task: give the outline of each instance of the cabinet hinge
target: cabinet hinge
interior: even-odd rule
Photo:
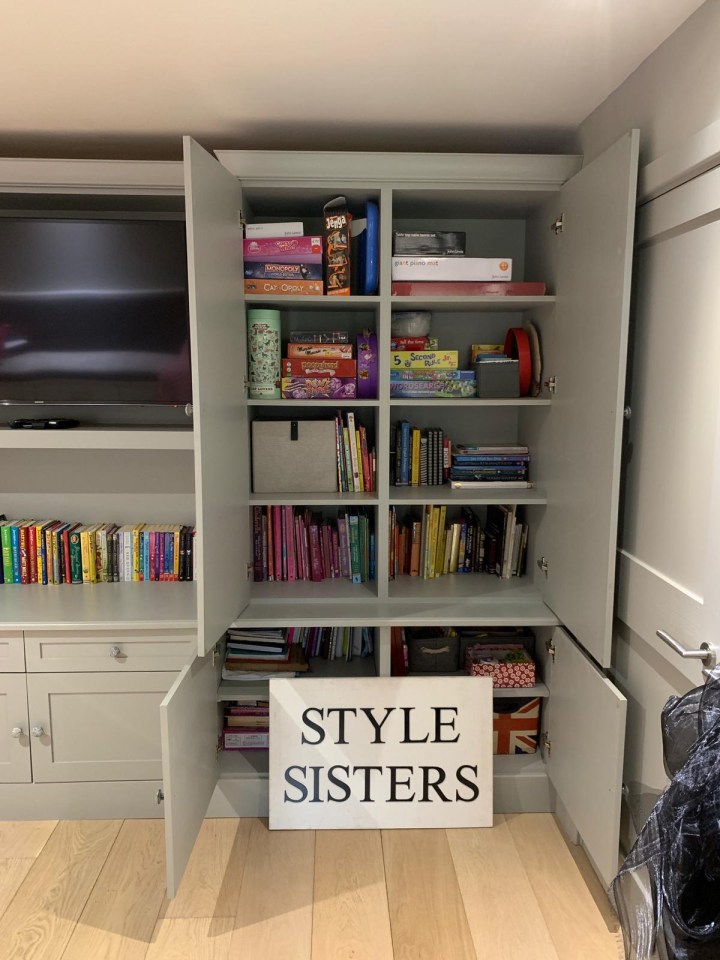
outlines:
[[[542,736],[544,753],[549,757],[551,753],[551,742],[546,731],[544,731]]]
[[[213,647],[212,652],[212,664],[214,667],[217,663],[219,658],[219,655],[216,647]]]
[[[547,559],[543,556],[536,561],[539,569],[544,573],[545,577],[549,576],[548,575],[549,567],[549,563]]]
[[[219,760],[220,755],[223,749],[223,745],[222,734],[219,733],[216,746],[216,760]]]
[[[162,789],[158,789],[156,795],[156,802],[159,806],[164,800],[164,792]]]
[[[246,224],[246,219],[245,221],[243,210],[239,208],[238,213],[238,226],[242,229]]]
[[[548,639],[545,643],[546,650],[550,657],[553,662],[555,661],[556,649],[554,643],[552,639]]]
[[[550,393],[555,394],[557,389],[557,380],[555,376],[551,376],[546,380],[544,381],[544,385]]]
[[[556,235],[560,234],[564,228],[564,214],[561,213],[552,223],[551,228]]]
[[[253,563],[251,562],[247,562],[246,565],[246,579],[250,580],[252,576],[253,570]]]

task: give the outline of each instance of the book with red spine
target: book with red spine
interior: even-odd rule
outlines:
[[[329,522],[323,522],[320,527],[320,541],[323,570],[324,579],[332,578],[332,559],[331,536],[331,530]]]
[[[319,529],[316,521],[311,520],[308,529],[309,546],[310,552],[311,580],[315,582],[324,580],[323,573],[323,564]]]
[[[29,549],[29,530],[32,525],[28,520],[19,526],[19,548],[21,584],[28,584],[30,580]]]
[[[271,507],[267,507],[263,510],[266,521],[266,538],[265,547],[267,554],[268,582],[277,579],[275,574],[274,553],[274,541],[272,513]]]
[[[331,546],[332,574],[333,578],[341,578],[339,544],[339,532],[336,526],[331,529]]]
[[[295,535],[293,509],[291,505],[285,505],[284,510],[286,517],[287,557],[287,577],[288,581],[293,582],[297,580],[297,565],[295,543]]]
[[[407,337],[399,336],[401,337],[392,337],[391,342],[391,350],[396,351],[421,351],[427,348],[429,338],[427,336]]]
[[[262,516],[263,512],[261,506],[253,506],[253,578],[255,582],[262,582],[265,578],[263,567]]]
[[[36,522],[32,522],[27,529],[28,574],[29,583],[38,583],[37,549],[37,526]]]
[[[274,564],[276,581],[280,581],[284,579],[283,574],[282,549],[282,530],[281,507],[277,504],[269,508],[272,512],[273,532],[274,542],[273,546],[274,552]]]

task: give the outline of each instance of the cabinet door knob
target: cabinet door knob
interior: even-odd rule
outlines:
[[[43,726],[33,726],[31,729],[32,736],[38,738],[42,737],[45,733]]]
[[[17,739],[21,737],[23,733],[22,727],[16,726],[12,728],[11,734],[13,738]]]
[[[121,648],[117,645],[113,645],[110,649],[110,656],[114,659],[118,659],[122,654]]]

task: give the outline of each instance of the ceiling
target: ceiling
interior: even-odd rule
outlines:
[[[74,0],[61,4],[39,0],[5,1],[0,52],[0,155],[179,158],[181,134],[190,134],[210,148],[522,151],[549,152],[571,149],[573,131],[636,67],[702,4],[702,0],[462,0],[356,0],[342,4],[319,0]]]

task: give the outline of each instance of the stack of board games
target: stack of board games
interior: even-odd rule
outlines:
[[[313,296],[322,295],[324,291],[323,276],[323,238],[319,236],[247,236],[248,226],[243,244],[244,272],[244,293],[277,296]]]
[[[223,750],[269,750],[269,700],[251,699],[246,701],[242,700],[228,703],[225,714],[223,737]]]
[[[473,397],[476,391],[474,371],[459,369],[459,352],[455,350],[440,350],[437,338],[428,336],[416,336],[412,337],[394,336],[391,341],[390,380],[390,398],[412,398],[433,399]]]
[[[357,395],[357,364],[354,354],[354,348],[347,331],[296,331],[289,334],[286,356],[282,358],[281,365],[282,380],[281,385],[282,398],[298,400],[310,399],[324,400],[355,399]]]
[[[471,296],[476,295],[509,296],[541,296],[545,294],[545,284],[540,282],[512,282],[512,258],[506,257],[492,258],[466,257],[466,235],[463,231],[393,231],[393,251],[391,267],[391,293],[396,296],[427,295]]]

